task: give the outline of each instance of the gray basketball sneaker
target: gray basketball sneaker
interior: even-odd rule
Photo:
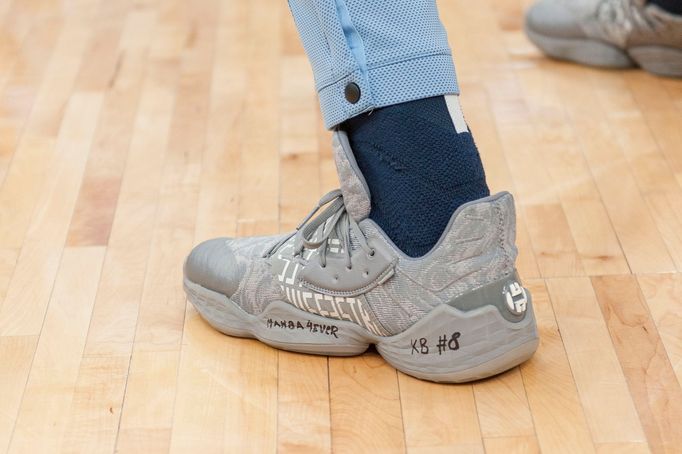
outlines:
[[[526,18],[526,32],[530,40],[549,56],[595,66],[622,68],[638,65],[650,72],[663,76],[682,77],[682,17],[668,13],[655,5],[649,4],[644,0],[539,0],[528,12]]]
[[[411,258],[403,254],[368,216],[370,211],[370,194],[356,163],[344,132],[334,132],[334,151],[342,188],[324,196],[295,232],[287,235],[237,239],[219,238],[202,243],[191,252],[185,263],[184,284],[188,298],[205,320],[221,332],[235,336],[256,338],[274,347],[299,352],[340,356],[361,354],[372,343],[389,363],[408,375],[440,382],[463,382],[487,377],[512,368],[531,357],[539,344],[530,293],[521,284],[514,265],[516,256],[514,200],[509,193],[502,193],[463,205],[455,212],[437,245],[424,257]]]

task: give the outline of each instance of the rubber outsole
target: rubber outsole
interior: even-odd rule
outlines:
[[[599,40],[583,39],[572,39],[552,37],[538,33],[526,26],[526,34],[532,42],[546,54],[554,58],[572,61],[583,64],[593,66],[611,68],[625,68],[634,67],[635,63],[625,51],[611,44]]]
[[[275,348],[302,353],[335,356],[350,356],[362,354],[372,343],[387,362],[400,371],[418,378],[437,382],[458,383],[481,379],[498,374],[518,365],[530,358],[538,347],[538,337],[530,296],[525,318],[518,322],[504,320],[495,306],[488,305],[466,313],[445,304],[437,307],[407,330],[394,336],[380,337],[349,321],[332,319],[303,311],[283,301],[272,301],[261,314],[253,315],[246,312],[224,295],[212,291],[185,279],[184,286],[189,300],[208,323],[222,333],[239,337],[255,338]]]
[[[604,41],[588,39],[572,39],[552,37],[534,31],[526,26],[526,33],[530,40],[547,55],[554,58],[571,61],[592,66],[619,69],[638,66],[647,71],[654,74],[669,77],[682,77],[682,50],[666,46],[654,46],[656,45],[634,47],[624,50]]]
[[[669,77],[682,77],[682,49],[678,49],[664,46],[641,46],[629,48],[629,54],[641,67],[647,71],[657,75]]]

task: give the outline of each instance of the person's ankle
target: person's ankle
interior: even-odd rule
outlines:
[[[411,256],[420,256],[426,253],[435,245],[456,209],[463,204],[489,195],[481,160],[471,134],[464,121],[456,98],[449,99],[439,96],[391,106],[346,121],[342,127],[348,134],[350,143],[359,166],[368,184],[372,199],[371,219],[376,222],[402,251]]]

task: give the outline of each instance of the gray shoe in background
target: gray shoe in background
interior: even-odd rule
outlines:
[[[453,215],[439,242],[424,257],[412,258],[404,255],[369,217],[370,195],[365,181],[357,166],[345,133],[337,131],[334,135],[334,152],[342,188],[326,195],[294,233],[269,237],[211,240],[198,245],[186,259],[184,285],[189,300],[207,322],[220,331],[230,335],[255,338],[275,347],[298,352],[340,356],[361,354],[372,344],[389,363],[406,374],[438,382],[463,382],[487,377],[507,370],[530,358],[537,348],[538,340],[530,293],[521,284],[515,269],[515,203],[510,193],[502,193],[462,205]]]
[[[682,77],[682,16],[673,15],[654,5],[649,5],[643,0],[539,0],[527,13],[525,30],[530,40],[549,56],[589,65],[614,68],[626,68],[638,65],[649,72],[663,76]]]

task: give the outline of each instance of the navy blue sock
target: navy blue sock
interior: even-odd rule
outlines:
[[[665,10],[672,14],[682,15],[682,0],[649,0],[649,3],[657,5],[664,10]]]
[[[443,95],[394,105],[352,118],[343,123],[342,128],[346,131],[358,165],[368,184],[372,199],[371,217],[406,255],[417,257],[426,254],[437,242],[454,212],[460,205],[489,195],[482,163],[471,133],[467,131],[458,133]]]

